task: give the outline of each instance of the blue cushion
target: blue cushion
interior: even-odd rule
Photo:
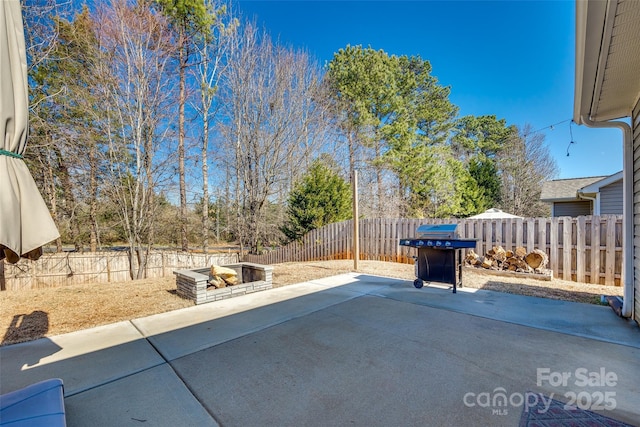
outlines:
[[[63,383],[61,379],[49,379],[0,396],[0,426],[23,427],[50,426],[66,426],[63,393]]]

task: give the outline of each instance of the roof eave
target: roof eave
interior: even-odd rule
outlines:
[[[623,179],[623,171],[620,171],[594,183],[584,187],[578,190],[578,192],[584,194],[588,194],[592,193],[594,194],[599,192],[601,188]]]
[[[637,69],[640,64],[640,45],[634,42],[638,36],[637,28],[640,23],[640,2],[631,2],[620,0],[577,0],[576,4],[575,77],[573,121],[579,124],[588,124],[592,122],[604,122],[629,117],[640,96],[635,75],[626,70]]]
[[[607,2],[590,2],[586,0],[577,0],[576,5],[576,55],[575,78],[574,109],[574,122],[578,124],[584,124],[582,117],[590,118],[592,109],[594,91],[596,86],[596,76],[602,50],[602,40]]]
[[[577,196],[570,198],[566,197],[558,198],[541,198],[540,200],[543,202],[549,203],[562,202],[568,202],[583,201],[576,195]]]
[[[575,76],[574,99],[574,108],[573,121],[578,124],[582,124],[582,119],[581,119],[583,112],[582,106],[583,94],[584,68],[585,56],[586,12],[587,6],[586,2],[576,1],[576,19],[575,62]]]

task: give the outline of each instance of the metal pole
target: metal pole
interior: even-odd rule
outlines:
[[[358,209],[358,197],[357,170],[354,169],[353,174],[353,239],[353,247],[354,269],[356,271],[358,270],[359,252],[359,231],[358,216],[359,218]]]

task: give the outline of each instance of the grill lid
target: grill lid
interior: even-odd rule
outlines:
[[[457,227],[457,224],[437,224],[433,225],[425,224],[418,227],[416,231],[417,235],[417,238],[445,239],[458,239],[458,235],[456,231]]]

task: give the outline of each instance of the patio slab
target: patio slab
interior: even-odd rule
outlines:
[[[146,425],[151,426],[189,426],[198,427],[219,426],[216,422],[193,397],[185,385],[168,365],[164,364],[112,382],[65,399],[67,425],[70,427]]]
[[[636,366],[640,351],[634,348],[438,309],[423,305],[364,295],[291,320],[173,361],[172,365],[209,412],[216,414],[221,424],[242,426],[399,425],[518,425],[523,405],[479,407],[478,395],[502,392],[509,396],[522,396],[530,390],[564,401],[567,393],[612,391],[616,397],[616,412],[602,411],[606,414],[629,422],[640,419],[640,410],[636,404],[640,374]],[[608,387],[577,387],[576,369],[597,372],[603,367],[617,376],[616,386]],[[538,368],[552,372],[571,372],[572,378],[564,385],[554,386],[545,380],[538,381]]]
[[[361,295],[339,287],[329,288],[311,283],[301,283],[228,300],[218,301],[195,307],[191,307],[167,313],[131,321],[148,339],[168,362],[178,358],[266,328],[325,308]]]
[[[634,321],[620,318],[610,307],[519,295],[469,288],[458,288],[458,293],[443,292],[443,286],[430,286],[419,289],[408,288],[405,283],[390,283],[390,285],[375,292],[375,295],[415,304],[423,305],[517,324],[567,334],[640,348],[639,327]]]
[[[640,358],[640,329],[615,316],[609,308],[467,289],[454,294],[444,287],[415,288],[409,281],[357,274],[345,274],[112,325],[0,348],[0,383],[3,393],[46,378],[61,377],[64,381],[68,425],[212,425],[243,426],[408,425],[517,425],[524,405],[484,405],[479,396],[525,396],[529,390],[566,402],[574,392],[597,400],[598,393],[608,393],[616,408],[598,412],[634,425],[640,418],[637,362]],[[580,374],[603,372],[617,379],[604,385],[580,385]],[[569,374],[565,383],[553,383],[548,375]]]
[[[47,338],[43,338],[30,342],[0,347],[0,394],[21,388],[33,383],[54,377],[63,379],[66,398],[78,393],[161,364],[165,362],[149,343],[130,322],[126,321]]]

